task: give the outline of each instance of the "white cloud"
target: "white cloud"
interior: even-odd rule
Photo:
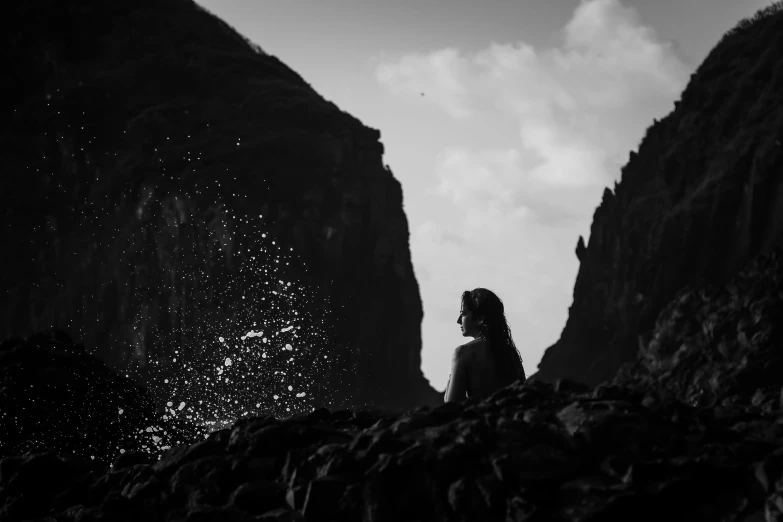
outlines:
[[[424,91],[428,100],[459,120],[469,120],[479,115],[515,118],[518,126],[518,150],[481,153],[480,158],[468,159],[470,153],[447,151],[443,168],[453,167],[456,171],[448,189],[457,202],[480,183],[488,187],[479,192],[498,193],[498,183],[514,191],[515,183],[511,176],[487,170],[498,166],[497,155],[507,156],[502,168],[516,164],[518,177],[524,174],[525,182],[556,188],[582,188],[606,185],[616,173],[616,164],[627,158],[628,151],[636,146],[641,133],[638,122],[651,120],[665,111],[684,86],[688,71],[666,43],[659,41],[651,29],[641,25],[634,10],[623,6],[616,0],[589,0],[581,3],[564,29],[562,47],[538,51],[528,44],[494,44],[472,55],[464,55],[455,49],[445,49],[426,54],[409,55],[377,67],[377,80],[394,93],[419,96]],[[459,157],[474,166],[479,159],[488,163],[473,176],[464,175],[465,166],[457,166]]]
[[[419,96],[426,91],[430,101],[456,119],[466,119],[474,113],[466,104],[466,100],[469,95],[467,84],[470,72],[465,66],[467,65],[455,49],[444,49],[427,54],[412,54],[404,56],[395,63],[381,64],[377,67],[376,77],[379,82],[385,85],[392,93]]]
[[[463,210],[463,233],[467,239],[480,239],[497,238],[506,226],[518,220],[522,221],[532,217],[532,209],[516,200],[512,188],[520,177],[517,172],[518,150],[491,150],[474,153],[458,148],[444,150],[436,159],[436,175],[438,182],[435,193],[449,198]]]
[[[617,0],[594,0],[582,2],[565,28],[565,44],[562,50],[555,49],[552,53],[553,61],[562,72],[574,79],[579,78],[581,85],[570,91],[583,96],[583,101],[593,106],[616,108],[645,96],[676,95],[680,92],[682,78],[686,71],[684,66],[673,53],[671,45],[658,40],[653,30],[640,24],[636,10],[622,6]]]

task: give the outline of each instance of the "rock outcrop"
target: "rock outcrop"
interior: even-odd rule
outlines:
[[[0,461],[0,519],[10,522],[26,520],[67,521],[352,521],[516,521],[673,520],[736,521],[779,520],[783,498],[783,411],[777,401],[771,410],[746,404],[730,408],[689,406],[613,386],[599,386],[594,391],[572,382],[558,381],[557,385],[531,381],[510,386],[486,400],[419,408],[396,417],[362,412],[318,410],[282,421],[271,417],[247,419],[194,444],[173,447],[155,462],[144,462],[145,455],[124,454],[107,470],[71,456],[45,452],[8,457]]]
[[[758,258],[724,286],[687,287],[661,312],[654,329],[641,339],[637,361],[622,368],[614,382],[640,390],[654,391],[659,397],[680,400],[692,405],[714,405],[751,404],[769,409],[777,405],[783,380],[783,353],[780,346],[783,341],[783,251],[777,249]]]
[[[411,263],[401,186],[382,162],[380,134],[326,101],[298,75],[190,0],[57,2],[40,0],[15,4],[5,12],[4,46],[14,61],[3,76],[3,115],[0,126],[3,167],[3,265],[0,298],[0,338],[24,337],[49,328],[65,331],[112,368],[149,387],[159,408],[170,400],[201,403],[217,416],[235,419],[243,412],[264,410],[284,415],[322,406],[370,405],[394,410],[439,402],[442,396],[430,387],[420,370],[422,303]],[[217,368],[226,366],[232,360],[231,390],[216,392],[225,382]]]
[[[783,184],[779,175],[783,166],[783,69],[779,58],[783,50],[783,10],[779,1],[729,31],[691,78],[673,112],[649,128],[637,152],[632,152],[613,191],[607,188],[594,216],[587,249],[576,248],[581,261],[568,320],[558,342],[546,350],[534,379],[570,378],[592,385],[611,379],[622,365],[635,359],[641,336],[651,332],[660,313],[679,292],[689,285],[724,284],[757,256],[776,246],[783,231]]]
[[[193,405],[170,405],[164,410],[155,407],[150,393],[130,379],[116,374],[97,358],[87,353],[82,345],[76,344],[63,332],[54,331],[36,334],[25,340],[17,338],[7,339],[0,347],[0,456],[16,455],[45,448],[51,451],[67,453],[99,465],[108,465],[117,457],[127,452],[144,452],[151,458],[162,449],[202,439],[211,430],[192,415]]]

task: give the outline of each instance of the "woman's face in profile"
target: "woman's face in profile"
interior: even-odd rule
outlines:
[[[460,314],[457,321],[460,324],[463,337],[476,337],[480,334],[479,325],[474,316],[473,312],[463,305],[461,308]]]

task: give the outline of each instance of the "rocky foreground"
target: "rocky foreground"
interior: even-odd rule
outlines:
[[[661,520],[746,521],[779,520],[783,511],[783,412],[779,397],[773,409],[750,405],[693,407],[608,385],[587,389],[566,380],[553,385],[537,382],[517,383],[487,400],[420,408],[395,417],[360,412],[317,410],[308,415],[280,421],[270,417],[238,421],[232,428],[211,433],[204,441],[168,449],[159,460],[149,454],[125,452],[108,469],[69,455],[40,452],[4,458],[0,463],[0,519],[7,521],[156,521],[436,521],[536,521]]]

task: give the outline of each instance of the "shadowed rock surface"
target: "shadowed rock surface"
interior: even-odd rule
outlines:
[[[128,378],[116,374],[97,358],[87,353],[83,346],[76,344],[63,332],[46,332],[31,336],[28,340],[13,337],[0,345],[0,456],[17,455],[40,448],[69,453],[96,464],[109,465],[117,456],[130,451],[147,452],[149,460],[161,448],[202,439],[210,430],[156,409],[149,392]]]
[[[777,249],[756,259],[725,286],[709,285],[698,288],[687,287],[661,313],[652,332],[640,339],[639,356],[636,362],[621,369],[615,381],[642,390],[654,391],[660,396],[696,405],[731,404],[736,401],[769,408],[777,403],[783,376],[783,254]]]
[[[226,357],[237,359],[241,337],[251,330],[264,330],[275,350],[292,343],[301,373],[310,372],[294,384],[315,401],[304,405],[376,404],[391,408],[408,408],[441,400],[420,372],[422,302],[411,263],[401,186],[383,162],[380,135],[320,96],[301,77],[190,0],[35,2],[17,2],[4,16],[3,45],[13,60],[3,79],[0,155],[3,165],[4,222],[0,243],[13,246],[13,255],[4,255],[0,283],[0,338],[23,337],[50,328],[66,331],[112,368],[149,386],[159,407],[169,399],[175,377],[188,367],[200,372]],[[273,374],[258,373],[246,389],[288,392]],[[247,410],[257,401],[249,392],[229,414]],[[296,330],[279,334],[289,324]],[[253,337],[254,348],[265,347]]]
[[[659,314],[687,285],[724,284],[757,255],[774,247],[783,229],[783,186],[780,174],[783,164],[783,69],[779,58],[783,50],[783,12],[779,1],[729,31],[695,72],[672,112],[649,128],[637,151],[632,153],[613,192],[607,188],[592,223],[588,246],[576,245],[580,266],[567,322],[558,342],[546,350],[534,379],[570,378],[593,385],[613,378],[622,365],[635,360],[640,336],[653,330]]]
[[[757,521],[780,514],[783,459],[783,413],[778,402],[769,410],[745,404],[732,408],[692,407],[674,401],[662,402],[611,385],[585,390],[574,382],[559,381],[557,386],[535,381],[509,387],[487,400],[420,408],[394,418],[363,412],[317,410],[306,416],[280,421],[270,417],[244,420],[195,444],[171,448],[154,464],[126,453],[109,469],[100,469],[76,458],[45,453],[8,457],[0,462],[0,517],[4,520],[88,521],[105,520],[374,521],[519,521],[656,520]]]

